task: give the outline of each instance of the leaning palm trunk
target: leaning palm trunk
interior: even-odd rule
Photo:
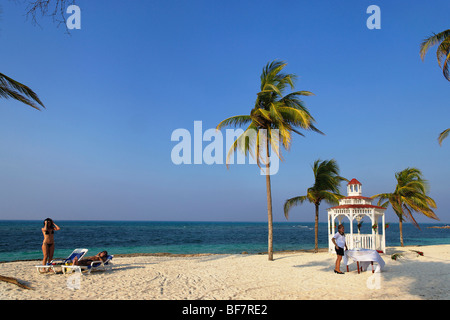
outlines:
[[[315,247],[314,252],[318,253],[318,232],[319,214],[319,204],[315,204]]]
[[[402,218],[400,216],[399,219],[399,225],[400,241],[401,247],[404,247],[403,236],[402,222]]]

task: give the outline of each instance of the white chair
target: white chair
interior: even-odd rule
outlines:
[[[50,269],[54,271],[52,272],[57,272],[56,268],[61,268],[63,264],[73,261],[77,256],[78,260],[83,258],[82,257],[88,252],[88,249],[86,249],[76,248],[67,258],[63,259],[55,259],[45,265],[43,265],[35,266],[37,270],[39,273],[43,273],[42,270],[45,269]]]
[[[63,265],[62,268],[63,273],[67,273],[69,270],[73,272],[76,271],[85,272],[89,274],[93,271],[102,271],[111,270],[113,265],[111,261],[112,260],[114,256],[112,255],[108,255],[105,261],[92,261],[90,265],[86,266],[68,265],[69,266]]]

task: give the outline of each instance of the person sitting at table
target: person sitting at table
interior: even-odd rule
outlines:
[[[338,227],[338,232],[333,236],[332,241],[335,246],[336,255],[337,255],[334,272],[338,274],[344,274],[344,273],[340,271],[340,265],[342,258],[344,255],[344,247],[346,251],[347,250],[348,250],[345,239],[344,227],[341,223]]]

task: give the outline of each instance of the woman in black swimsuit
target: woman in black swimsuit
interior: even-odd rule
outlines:
[[[52,219],[48,218],[44,220],[44,227],[41,229],[43,233],[44,237],[43,244],[42,243],[43,259],[42,264],[45,265],[53,259],[54,249],[54,231],[60,230],[60,228],[54,223]]]

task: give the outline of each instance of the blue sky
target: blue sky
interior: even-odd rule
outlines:
[[[450,83],[444,79],[436,60],[435,47],[430,50],[423,63],[419,56],[419,44],[424,38],[448,28],[449,0],[423,1],[279,1],[97,1],[78,0],[81,11],[81,29],[72,31],[70,36],[48,18],[39,19],[40,28],[25,19],[25,6],[15,1],[1,0],[0,49],[1,72],[31,87],[48,107],[41,113],[11,100],[0,100],[0,219],[43,219],[49,216],[57,220],[156,220],[267,221],[265,178],[255,165],[236,165],[227,170],[225,165],[174,165],[171,160],[171,150],[177,144],[170,139],[174,129],[183,128],[193,132],[194,121],[202,121],[203,129],[214,128],[221,120],[234,115],[249,113],[259,90],[259,78],[262,68],[269,60],[280,59],[287,62],[286,72],[298,74],[296,89],[311,91],[316,95],[303,99],[325,136],[308,132],[305,137],[295,136],[290,151],[284,151],[279,172],[272,177],[274,221],[285,221],[282,206],[287,198],[304,194],[313,181],[311,166],[316,159],[336,159],[344,177],[361,180],[365,197],[395,190],[395,172],[411,167],[420,168],[430,183],[430,194],[438,204],[437,214],[443,222],[450,222],[449,177],[450,141],[444,141],[442,148],[437,143],[437,134],[450,126],[448,102]],[[374,3],[381,8],[381,30],[368,30],[366,8]],[[291,211],[289,221],[313,221],[313,205],[306,204]],[[322,203],[320,218],[325,223],[327,204]],[[386,220],[396,222],[393,212],[389,208]],[[434,222],[417,216],[420,222]]]

